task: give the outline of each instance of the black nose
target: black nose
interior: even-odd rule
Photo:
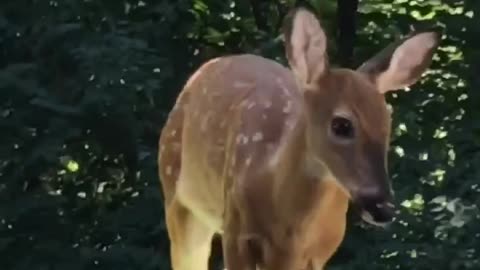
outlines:
[[[364,221],[379,223],[383,224],[391,222],[395,214],[395,208],[392,202],[392,197],[389,192],[384,192],[380,190],[376,189],[366,189],[365,191],[360,193],[357,198],[356,202],[363,212],[367,213],[368,218],[373,220],[366,220]]]

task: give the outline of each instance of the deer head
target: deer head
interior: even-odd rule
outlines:
[[[308,157],[312,164],[311,169],[315,174],[330,174],[349,196],[353,203],[361,209],[364,220],[375,225],[387,223],[393,218],[393,195],[387,169],[387,156],[391,125],[391,118],[385,99],[385,94],[408,86],[416,82],[431,63],[433,54],[439,42],[439,35],[434,32],[416,33],[389,47],[362,65],[356,70],[331,68],[326,54],[327,42],[325,33],[316,17],[306,9],[300,8],[291,13],[284,29],[285,44],[287,58],[303,97],[307,124],[306,138],[309,150]]]

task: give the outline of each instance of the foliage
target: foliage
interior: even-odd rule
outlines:
[[[279,30],[285,12],[295,1],[264,1],[260,9],[252,10],[251,1],[182,0],[108,1],[37,1],[17,0],[0,3],[0,254],[0,269],[169,269],[168,240],[163,219],[162,201],[156,166],[157,140],[165,118],[187,76],[204,61],[214,56],[244,52],[260,54],[285,64]],[[480,143],[478,119],[480,112],[478,105],[480,81],[480,35],[476,16],[480,13],[480,2],[472,0],[393,0],[365,0],[360,2],[358,33],[355,56],[357,66],[401,33],[406,34],[412,26],[426,27],[436,25],[444,30],[443,41],[429,74],[409,91],[390,95],[394,119],[390,169],[400,206],[398,220],[386,230],[372,229],[358,222],[353,214],[345,242],[330,264],[329,269],[479,269],[479,181]],[[335,36],[335,0],[325,1],[308,1],[321,15],[331,37]],[[339,55],[333,38],[330,46],[333,56]]]

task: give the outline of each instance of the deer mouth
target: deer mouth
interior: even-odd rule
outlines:
[[[393,221],[396,211],[394,201],[394,196],[393,191],[390,187],[388,180],[383,179],[375,181],[371,180],[367,183],[363,184],[356,188],[350,190],[350,197],[354,207],[360,215],[361,218],[367,223],[376,226],[384,227]]]
[[[390,202],[385,202],[381,203],[366,203],[359,205],[360,209],[360,215],[363,221],[369,224],[379,227],[385,227],[392,222],[395,215],[395,209],[394,205]]]

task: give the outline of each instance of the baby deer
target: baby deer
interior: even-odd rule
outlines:
[[[286,53],[291,70],[273,61],[254,55],[237,55],[213,59],[202,65],[187,82],[176,103],[161,134],[158,164],[165,201],[166,220],[171,246],[172,266],[174,270],[207,270],[212,237],[218,232],[222,238],[225,267],[229,270],[263,269],[276,270],[322,269],[341,243],[345,232],[347,208],[349,201],[360,208],[364,221],[380,226],[391,221],[394,214],[393,196],[387,170],[387,154],[392,120],[383,94],[414,84],[429,66],[440,37],[434,32],[416,33],[389,47],[355,70],[330,68],[326,51],[326,35],[315,15],[301,7],[290,13],[284,31]]]

